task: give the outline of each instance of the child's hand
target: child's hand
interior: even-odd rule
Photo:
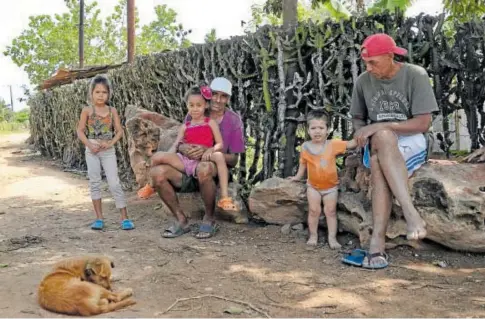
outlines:
[[[206,150],[202,156],[202,161],[210,161],[211,156],[214,151],[213,148],[210,148]]]
[[[101,141],[99,146],[100,148],[100,150],[105,150],[111,147],[112,146],[110,142]]]
[[[100,150],[100,146],[98,144],[90,143],[89,142],[88,146],[87,146],[90,151],[94,154],[98,153]]]
[[[299,181],[298,177],[297,179],[296,176],[291,176],[286,178],[288,179],[288,180],[296,182],[297,181]]]

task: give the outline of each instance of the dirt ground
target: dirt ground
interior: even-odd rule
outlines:
[[[221,222],[221,231],[213,238],[201,242],[189,234],[177,239],[161,239],[161,231],[170,221],[156,198],[144,202],[137,199],[134,192],[128,193],[130,213],[137,229],[127,232],[119,229],[119,216],[111,199],[103,201],[107,228],[102,233],[88,229],[94,218],[88,193],[88,185],[86,177],[63,171],[52,162],[28,151],[25,144],[26,134],[0,135],[0,281],[0,316],[5,317],[62,317],[39,308],[36,302],[36,288],[41,279],[53,263],[62,258],[90,253],[103,253],[114,257],[116,266],[114,270],[114,288],[133,287],[138,305],[103,316],[105,317],[362,317],[485,317],[485,256],[451,252],[438,247],[418,252],[405,247],[391,250],[391,267],[380,271],[368,271],[343,265],[340,260],[343,254],[330,250],[326,245],[310,251],[305,248],[305,239],[282,234],[278,226],[237,225]],[[343,234],[339,239],[349,249],[356,244],[356,239]],[[106,186],[105,199],[110,197]],[[170,309],[177,299],[182,299]]]

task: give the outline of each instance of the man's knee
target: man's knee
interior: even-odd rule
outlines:
[[[397,146],[397,136],[393,131],[389,130],[381,130],[372,135],[371,140],[371,145],[373,150],[378,150],[378,149],[386,146],[390,146],[394,145]]]
[[[159,185],[164,182],[168,181],[167,175],[168,171],[168,170],[167,166],[163,165],[160,165],[150,168],[150,176],[154,185]]]
[[[197,178],[199,182],[200,183],[208,180],[213,178],[215,171],[216,173],[215,168],[213,163],[209,162],[201,162],[197,167]]]

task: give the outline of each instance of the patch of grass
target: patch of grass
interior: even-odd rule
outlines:
[[[4,135],[5,134],[15,133],[24,132],[28,130],[29,128],[28,123],[11,122],[3,121],[1,122],[0,123],[0,134]]]

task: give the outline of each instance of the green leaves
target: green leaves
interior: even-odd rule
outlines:
[[[457,20],[461,22],[465,22],[465,21],[479,18],[485,14],[485,0],[444,0],[443,2],[445,10],[450,16],[453,20]]]
[[[212,43],[216,42],[217,38],[216,29],[213,28],[207,35],[206,33],[205,39],[205,43]]]
[[[367,9],[367,13],[370,14],[381,13],[387,11],[393,12],[396,8],[398,8],[404,12],[407,9],[413,4],[414,0],[377,0]]]
[[[28,26],[6,49],[3,54],[10,57],[14,63],[26,71],[32,84],[39,84],[44,80],[50,77],[59,67],[75,68],[79,66],[78,48],[79,0],[64,0],[69,11],[65,14],[30,16]],[[127,0],[120,0],[111,15],[106,18],[104,22],[100,18],[100,11],[96,2],[85,5],[84,48],[84,66],[120,63],[126,60],[127,37],[126,32],[126,10]],[[190,46],[190,42],[185,37],[191,32],[185,30],[176,21],[177,13],[165,5],[155,7],[156,19],[147,25],[140,27],[137,11],[135,14],[135,27],[137,35],[136,44],[136,54],[144,54]]]

